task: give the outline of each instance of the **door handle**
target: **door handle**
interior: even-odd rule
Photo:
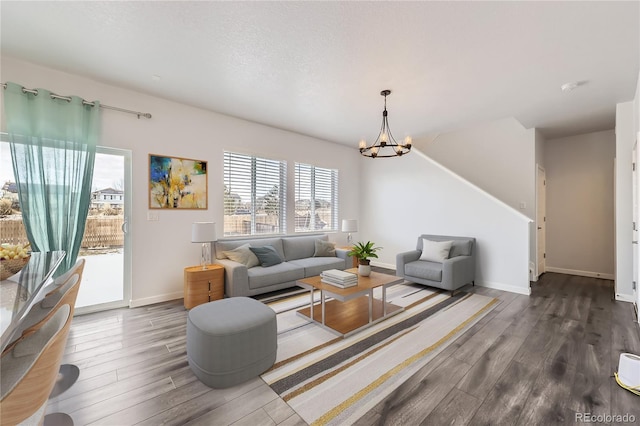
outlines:
[[[126,219],[121,226],[121,229],[124,234],[128,233],[128,222]]]
[[[538,230],[541,230],[543,228],[541,227],[537,227]]]

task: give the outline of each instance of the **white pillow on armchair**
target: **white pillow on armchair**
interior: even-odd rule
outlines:
[[[453,241],[434,241],[423,238],[423,247],[421,255],[419,260],[442,263],[445,259],[449,258],[449,254],[453,243]]]

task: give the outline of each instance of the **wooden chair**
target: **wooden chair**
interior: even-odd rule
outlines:
[[[49,395],[56,381],[66,342],[72,318],[70,305],[65,304],[60,306],[37,329],[21,338],[2,354],[0,361],[0,424],[4,425],[35,424],[41,424],[43,419]]]

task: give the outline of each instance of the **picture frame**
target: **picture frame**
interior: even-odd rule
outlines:
[[[208,184],[207,161],[154,154],[149,154],[149,209],[208,210]]]

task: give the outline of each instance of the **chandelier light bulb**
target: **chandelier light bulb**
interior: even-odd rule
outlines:
[[[392,135],[388,122],[388,114],[386,106],[386,97],[392,92],[389,90],[382,90],[379,95],[384,96],[384,109],[382,115],[382,125],[377,138],[371,145],[367,145],[365,140],[361,139],[359,143],[359,150],[361,155],[372,158],[384,158],[401,156],[410,152],[412,143],[411,137],[407,136],[404,140],[404,143],[398,143]]]

